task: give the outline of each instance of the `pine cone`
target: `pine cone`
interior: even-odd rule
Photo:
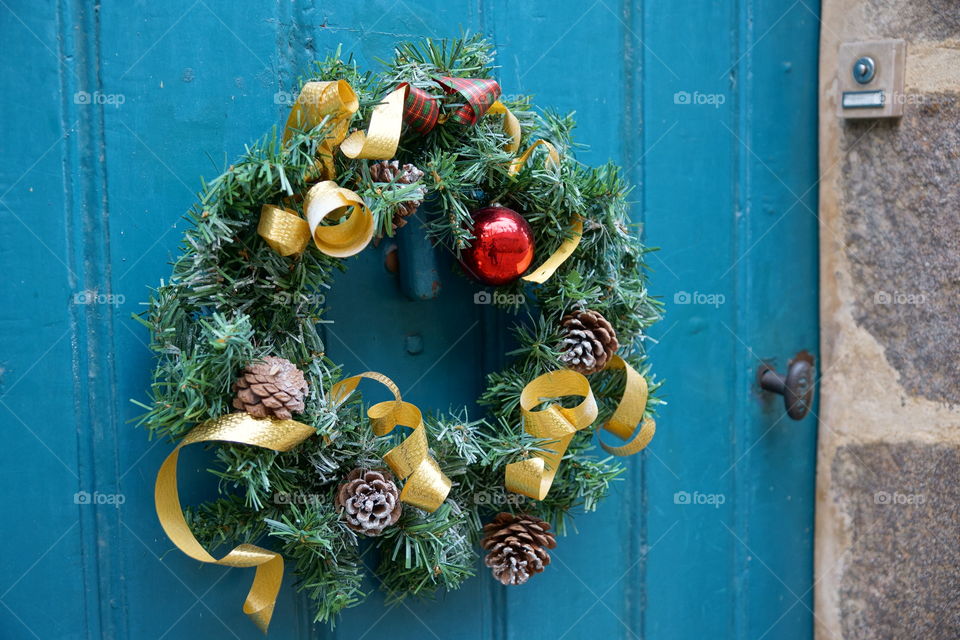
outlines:
[[[545,549],[553,549],[556,545],[554,534],[549,531],[550,525],[546,522],[530,515],[515,516],[506,512],[500,512],[493,521],[483,526],[484,536],[481,542],[481,547],[488,552],[485,561],[486,566],[492,569],[493,576],[504,585],[519,585],[527,581],[530,576],[542,572],[550,562],[550,557]]]
[[[374,182],[385,183],[394,183],[400,185],[414,184],[423,178],[424,173],[412,164],[404,164],[401,169],[397,160],[378,162],[370,165],[370,173]],[[421,204],[424,191],[421,187],[420,192],[420,199],[401,202],[396,205],[392,222],[394,232],[407,224],[406,218],[414,213]]]
[[[254,362],[247,366],[234,385],[233,390],[237,394],[233,401],[233,406],[258,418],[273,417],[281,419],[290,419],[294,413],[302,413],[305,407],[304,398],[308,391],[308,385],[301,371],[290,361],[282,357],[268,356],[261,362]]]
[[[394,483],[392,474],[387,471],[353,469],[338,489],[335,500],[336,506],[343,510],[342,518],[350,529],[369,536],[377,536],[387,527],[396,523],[402,512],[402,508],[397,487]]]
[[[617,351],[619,344],[613,327],[599,312],[588,310],[567,314],[561,321],[563,338],[560,348],[560,360],[568,367],[585,375],[591,374],[603,369],[612,355]]]

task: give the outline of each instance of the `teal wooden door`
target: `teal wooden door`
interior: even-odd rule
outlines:
[[[277,638],[705,638],[795,639],[812,637],[812,550],[816,412],[799,423],[786,418],[780,400],[758,393],[754,374],[761,359],[783,367],[796,350],[817,348],[816,89],[818,7],[815,2],[568,0],[550,2],[392,0],[335,3],[190,0],[90,4],[80,0],[8,2],[0,6],[4,53],[0,185],[0,255],[7,303],[0,310],[0,412],[6,441],[0,455],[5,522],[0,570],[0,636],[7,638],[254,638],[258,635],[239,610],[250,576],[231,569],[199,565],[171,548],[153,513],[153,475],[169,450],[126,422],[139,412],[127,399],[144,397],[152,365],[145,334],[129,317],[168,268],[201,176],[212,176],[249,141],[286,117],[283,96],[310,61],[339,44],[371,66],[400,38],[456,35],[461,27],[487,33],[499,46],[502,84],[508,93],[533,93],[540,104],[577,112],[585,162],[619,161],[637,186],[635,212],[656,252],[652,288],[668,305],[650,356],[666,383],[656,439],[597,513],[578,519],[579,532],[563,539],[546,574],[522,588],[504,590],[482,572],[457,592],[387,608],[380,594],[344,615],[336,630],[311,626],[309,609],[288,585],[282,592],[270,634]],[[351,371],[380,368],[412,382],[404,394],[423,407],[471,403],[502,349],[496,322],[471,302],[472,288],[446,273],[438,300],[411,303],[399,294],[375,251],[356,258],[330,298],[334,323],[326,337],[330,353]],[[203,459],[184,456],[180,484],[204,495]],[[359,301],[373,299],[375,313],[357,318]],[[421,353],[406,340],[419,333]]]

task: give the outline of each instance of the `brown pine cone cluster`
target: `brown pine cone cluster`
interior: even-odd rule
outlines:
[[[555,548],[556,541],[548,523],[530,515],[515,515],[502,511],[492,521],[484,526],[484,535],[480,546],[488,552],[485,561],[486,566],[492,569],[493,576],[504,585],[519,585],[525,583],[531,575],[541,573],[550,562],[550,557],[546,550]]]
[[[585,375],[593,374],[603,369],[612,355],[617,351],[619,344],[613,326],[598,312],[587,309],[568,314],[561,320],[561,331],[562,339],[559,358],[567,367]]]
[[[396,523],[402,512],[402,505],[400,501],[398,487],[394,484],[392,474],[387,471],[353,469],[338,489],[335,499],[336,506],[342,510],[342,520],[354,531],[370,536],[377,536],[387,527]]]
[[[274,417],[280,419],[291,419],[292,415],[303,412],[305,405],[304,400],[308,390],[308,385],[301,371],[290,361],[281,357],[267,356],[260,362],[254,362],[247,366],[232,388],[236,394],[232,406],[258,418]]]
[[[397,160],[375,162],[370,165],[370,173],[374,182],[381,183],[392,183],[400,186],[413,184],[420,181],[425,174],[413,164],[405,164],[401,167]],[[424,189],[420,188],[420,199],[398,203],[395,208],[392,223],[394,232],[407,224],[406,218],[416,212],[422,201]]]

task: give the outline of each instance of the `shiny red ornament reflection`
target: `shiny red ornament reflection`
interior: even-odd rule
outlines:
[[[534,243],[532,229],[525,219],[518,213],[509,208],[498,206],[491,206],[476,211],[473,216],[474,223],[473,232],[475,238],[470,247],[461,253],[461,262],[466,271],[477,280],[488,285],[497,286],[509,283],[519,278],[531,264],[534,256]]]

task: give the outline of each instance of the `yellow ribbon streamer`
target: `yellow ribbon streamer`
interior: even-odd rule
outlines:
[[[320,82],[316,81],[304,84],[290,113],[286,124],[283,141],[288,141],[294,130],[306,131],[316,126],[326,118],[331,129],[327,136],[337,144],[345,138],[350,121],[360,106],[358,99],[349,83],[343,80]]]
[[[328,255],[342,258],[354,255],[362,251],[371,240],[375,230],[373,217],[362,198],[353,191],[340,187],[334,181],[324,181],[316,184],[308,191],[304,199],[305,220],[291,210],[268,205],[262,207],[257,233],[264,238],[268,245],[281,255],[286,256],[302,252],[312,237],[318,249]],[[345,213],[348,218],[339,224],[323,225],[323,220],[341,218]]]
[[[596,419],[598,411],[596,401],[586,377],[572,370],[565,369],[542,374],[527,384],[521,393],[520,404],[526,431],[536,438],[553,440],[544,446],[547,451],[532,457],[506,466],[506,488],[513,492],[522,494],[541,501],[548,493],[567,447],[575,432],[589,426]],[[555,404],[548,405],[545,409],[537,411],[532,410],[542,402],[541,398],[557,398],[571,395],[582,396],[583,400],[575,407],[571,409]]]
[[[430,456],[426,432],[421,412],[415,405],[402,401],[399,389],[391,379],[377,372],[365,372],[340,381],[330,388],[331,401],[336,405],[343,403],[356,388],[363,378],[374,380],[386,386],[394,396],[395,400],[378,403],[367,409],[374,433],[379,437],[388,434],[398,425],[412,428],[413,432],[383,457],[385,461],[397,477],[406,481],[400,495],[402,501],[430,512],[434,511],[442,505],[451,488],[451,481],[443,473],[436,461]]]
[[[527,282],[542,283],[552,276],[556,269],[568,259],[574,252],[581,241],[583,229],[583,222],[581,217],[575,214],[572,223],[572,234],[570,238],[565,239],[555,252],[548,257],[539,267],[529,274],[521,278]]]
[[[287,256],[297,254],[303,251],[309,242],[311,235],[309,224],[294,211],[277,207],[272,205],[263,205],[257,231],[260,236],[264,238],[268,245],[282,256]]]
[[[317,126],[326,118],[329,130],[326,136],[320,143],[317,152],[321,166],[320,177],[331,177],[334,173],[333,156],[335,147],[343,141],[348,131],[349,124],[359,107],[358,98],[349,83],[344,80],[323,82],[309,82],[304,85],[288,117],[282,141],[287,142],[295,130],[305,131]]]
[[[551,277],[559,266],[571,256],[578,246],[582,237],[583,226],[582,219],[579,215],[575,215],[572,221],[572,228],[573,234],[563,242],[557,250],[552,254],[535,270],[521,279],[525,281],[541,284]],[[527,148],[522,154],[512,161],[508,170],[508,175],[516,175],[524,166],[538,146],[544,146],[548,153],[546,163],[556,167],[560,167],[560,155],[554,146],[546,140],[538,139]],[[517,149],[519,146],[519,139],[517,139]]]
[[[648,394],[648,388],[645,378],[628,364],[620,356],[612,355],[604,369],[624,369],[626,374],[626,381],[624,393],[613,414],[602,427],[627,443],[617,446],[608,445],[598,438],[602,448],[612,455],[621,456],[633,455],[646,447],[653,438],[655,431],[655,421],[650,418],[644,419]]]
[[[542,374],[527,384],[521,393],[520,404],[526,432],[539,439],[552,440],[544,445],[545,452],[539,452],[535,456],[506,466],[505,485],[508,490],[542,501],[547,496],[565,452],[575,433],[591,425],[598,415],[597,404],[588,380],[584,375],[571,370],[565,369]],[[618,447],[601,442],[601,446],[611,454],[619,456],[633,455],[646,447],[654,435],[655,425],[652,419],[643,419],[647,398],[647,386],[644,378],[620,357],[613,355],[607,365],[606,369],[625,369],[627,377],[624,393],[612,417],[602,426],[628,443]],[[553,402],[541,410],[533,410],[547,398],[559,398],[567,396],[580,396],[584,399],[574,408],[565,408]],[[641,427],[634,433],[636,426],[642,422]]]
[[[338,145],[342,153],[351,159],[392,159],[399,143],[402,125],[403,105],[406,88],[401,88],[392,92],[373,110],[367,132],[357,130],[347,137],[350,122],[360,106],[358,98],[349,83],[344,80],[323,82],[309,82],[304,85],[288,117],[284,135],[284,143],[290,138],[294,130],[308,130],[320,124],[326,118],[330,129],[317,151],[323,166],[322,177],[330,178],[334,176],[333,156],[334,150]]]
[[[158,473],[155,488],[155,506],[159,520],[168,537],[181,551],[198,561],[233,567],[257,567],[254,579],[243,606],[244,612],[265,634],[269,625],[283,577],[284,562],[281,554],[250,544],[240,544],[219,560],[208,553],[194,536],[185,519],[179,497],[177,482],[177,465],[180,449],[190,444],[213,441],[225,441],[251,445],[277,451],[288,451],[316,433],[312,427],[292,420],[258,419],[244,413],[233,413],[198,425],[187,434],[163,463]]]
[[[388,160],[393,158],[399,143],[403,119],[403,110],[406,87],[395,90],[386,97],[383,102],[374,108],[367,132],[356,131],[343,141],[340,147],[341,152],[348,157],[354,159],[358,158]]]
[[[555,147],[549,141],[542,139],[538,139],[533,143],[518,157],[512,161],[508,171],[508,175],[516,175],[523,167],[535,149],[539,146],[545,146],[548,152],[548,157],[547,162],[555,167],[559,167],[560,163],[560,157]]]
[[[490,107],[486,113],[491,114],[504,115],[504,129],[510,140],[505,147],[505,150],[510,153],[516,153],[520,146],[521,138],[521,128],[518,120],[501,101],[497,100]]]
[[[374,233],[374,220],[372,214],[361,197],[353,191],[340,187],[333,180],[316,183],[307,193],[304,200],[304,208],[310,232],[318,249],[328,255],[342,258],[354,255],[362,251],[371,240]],[[335,218],[349,211],[346,221],[335,225],[320,225],[326,217]]]

